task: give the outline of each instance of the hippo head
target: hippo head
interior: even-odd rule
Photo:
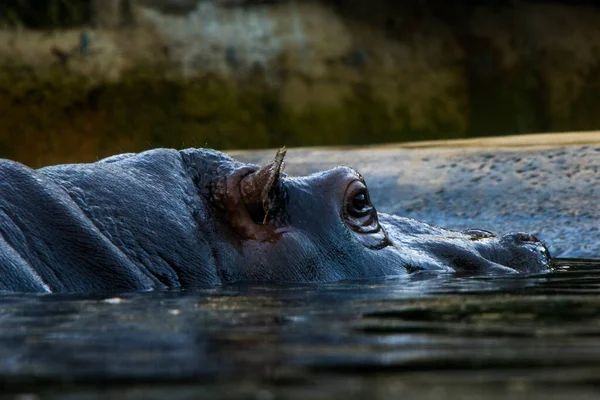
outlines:
[[[238,278],[245,281],[324,282],[348,279],[364,279],[396,276],[423,270],[432,270],[473,274],[537,273],[549,270],[551,262],[548,250],[535,236],[525,233],[512,233],[498,236],[483,230],[452,231],[398,216],[377,212],[371,201],[365,179],[350,167],[340,167],[303,177],[290,177],[282,173],[284,153],[279,153],[274,162],[261,168],[244,166],[237,169],[223,180],[214,192],[214,202],[220,204],[222,219],[236,238],[235,251],[243,261]]]

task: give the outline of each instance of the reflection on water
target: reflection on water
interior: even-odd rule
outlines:
[[[142,293],[115,295],[3,295],[0,299],[0,377],[5,395],[39,394],[53,398],[195,398],[201,395],[228,398],[329,398],[335,396],[381,398],[404,396],[461,398],[465,396],[562,398],[567,395],[589,396],[600,380],[600,261],[561,260],[553,274],[531,276],[471,277],[416,275],[409,278],[372,282],[282,286],[264,285],[245,285],[180,292]]]

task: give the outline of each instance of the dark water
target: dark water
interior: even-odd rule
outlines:
[[[507,277],[414,276],[406,279],[362,283],[290,286],[251,285],[181,292],[124,294],[119,296],[3,295],[0,299],[0,398],[102,399],[195,398],[203,397],[244,399],[411,398],[562,398],[572,396],[596,398],[600,393],[600,261],[562,260],[556,273],[546,275]]]

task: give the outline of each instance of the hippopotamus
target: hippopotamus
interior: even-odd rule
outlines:
[[[551,259],[546,247],[534,235],[517,232],[497,236],[487,231],[476,229],[457,231],[445,229],[407,218],[378,212],[372,203],[365,179],[351,167],[339,167],[307,176],[293,177],[284,173],[284,150],[279,151],[273,162],[263,166],[242,163],[221,152],[208,149],[156,149],[138,153],[121,154],[86,164],[67,164],[34,169],[13,161],[0,160],[0,290],[22,292],[92,292],[143,291],[248,282],[307,283],[387,278],[429,271],[444,273],[483,274],[539,273],[551,270]]]

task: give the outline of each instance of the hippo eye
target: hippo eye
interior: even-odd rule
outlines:
[[[361,233],[366,233],[377,232],[379,229],[376,210],[371,204],[369,194],[367,188],[363,182],[359,180],[355,180],[347,187],[345,198],[345,204],[342,214],[346,223],[354,230]]]
[[[348,213],[353,216],[359,217],[369,212],[370,209],[368,195],[365,188],[365,191],[361,191],[355,194],[352,199],[350,207],[348,209]]]

